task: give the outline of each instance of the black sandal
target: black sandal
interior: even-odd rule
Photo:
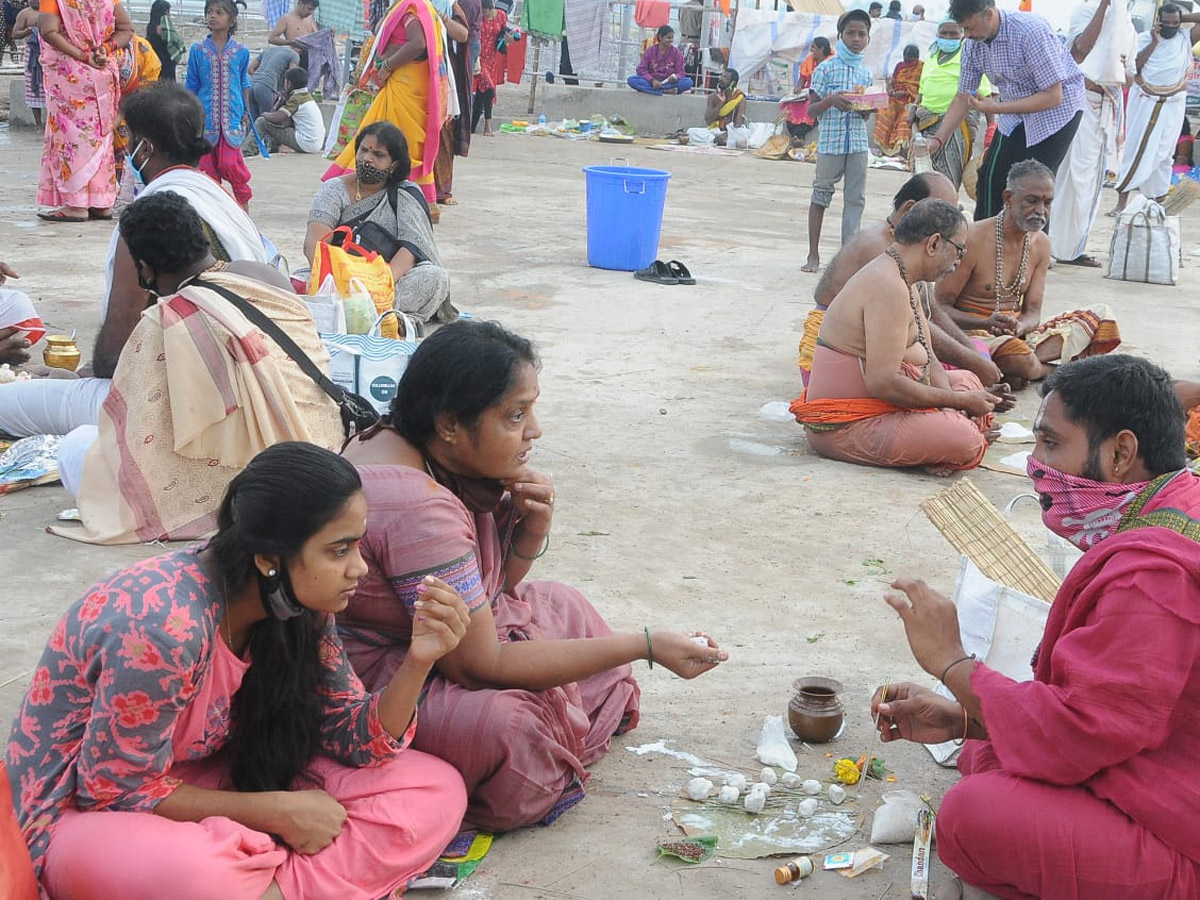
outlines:
[[[635,279],[667,285],[674,285],[680,283],[674,275],[668,265],[660,260],[656,260],[645,268],[634,272]]]
[[[684,264],[676,260],[667,261],[667,267],[678,284],[689,285],[696,285],[696,280]]]

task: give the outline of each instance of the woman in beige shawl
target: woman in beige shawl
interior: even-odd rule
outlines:
[[[145,311],[122,352],[97,426],[82,426],[65,437],[58,458],[64,485],[76,495],[84,529],[59,529],[57,533],[83,541],[109,544],[202,537],[214,530],[216,509],[228,482],[261,450],[280,441],[301,440],[335,450],[343,441],[338,406],[273,342],[217,291],[196,282],[198,278],[239,294],[272,319],[326,373],[329,362],[307,307],[269,266],[248,262],[218,264],[212,256],[199,217],[186,199],[164,190],[138,200],[123,213],[119,228],[137,266],[139,281],[159,299]]]

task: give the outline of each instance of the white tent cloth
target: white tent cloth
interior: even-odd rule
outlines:
[[[823,36],[835,44],[838,16],[807,13],[739,8],[729,64],[740,73],[743,85],[750,84],[750,92],[778,99],[791,93],[797,79],[799,66],[807,54],[813,38]],[[924,59],[936,37],[937,22],[878,19],[873,21],[871,39],[864,61],[878,81],[884,79],[903,58],[903,48],[909,44],[917,44]]]

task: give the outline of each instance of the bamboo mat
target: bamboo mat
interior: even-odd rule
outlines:
[[[1013,528],[969,479],[963,478],[957,483],[922,502],[921,508],[934,526],[960,553],[967,556],[988,578],[1051,603],[1062,581]]]

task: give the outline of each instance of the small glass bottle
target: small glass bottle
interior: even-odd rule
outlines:
[[[797,881],[811,874],[814,870],[814,865],[812,859],[806,856],[800,856],[775,869],[775,879],[778,884],[782,885]]]

